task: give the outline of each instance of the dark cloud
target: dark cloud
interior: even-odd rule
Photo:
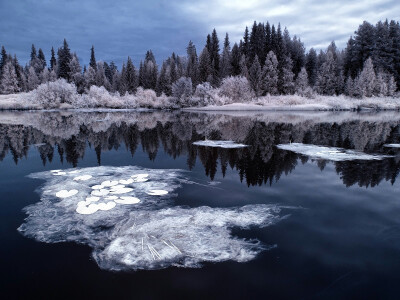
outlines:
[[[177,0],[161,1],[152,0],[138,1],[116,0],[112,1],[90,0],[71,0],[67,1],[51,0],[36,1],[32,0],[19,1],[5,0],[0,2],[0,44],[4,45],[9,52],[17,54],[22,63],[28,62],[31,43],[44,50],[49,59],[51,46],[60,47],[65,36],[71,49],[77,52],[82,62],[88,64],[91,44],[95,45],[97,60],[114,61],[120,65],[129,54],[137,65],[148,49],[152,49],[159,61],[165,58],[173,51],[184,55],[186,45],[190,39],[196,44],[199,53],[204,44],[206,35],[215,27],[219,33],[221,41],[225,32],[229,32],[232,41],[237,41],[241,38],[245,25],[251,26],[254,20],[273,23],[281,22],[282,26],[287,26],[291,34],[299,35],[308,47],[324,48],[334,39],[340,47],[345,47],[345,42],[363,20],[375,23],[381,19],[398,17],[395,12],[400,11],[400,4],[393,0],[335,1],[318,1],[314,0],[286,1],[284,5],[278,1],[244,0],[214,0],[192,1]]]

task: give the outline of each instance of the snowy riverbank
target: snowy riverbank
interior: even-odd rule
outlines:
[[[217,105],[213,105],[189,107],[183,108],[183,110],[192,111],[334,111],[373,110],[400,110],[400,98],[384,97],[374,97],[361,99],[357,99],[344,96],[317,96],[314,98],[309,98],[296,95],[287,95],[285,96],[266,96],[243,103],[232,103]],[[0,110],[39,110],[44,109],[40,104],[32,101],[29,93],[19,93],[21,94],[0,95]],[[126,96],[107,95],[107,101],[102,101],[104,106],[93,108],[87,107],[86,110],[117,109],[136,109],[151,108],[160,109],[171,108],[163,105],[154,105],[159,97],[152,100],[149,106],[145,106],[146,102],[141,100],[141,106],[126,106]],[[79,109],[70,104],[63,103],[56,109]],[[160,102],[165,102],[167,98],[163,97]]]

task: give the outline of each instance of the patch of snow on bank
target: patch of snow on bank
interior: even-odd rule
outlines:
[[[247,228],[251,226],[267,226],[278,220],[279,208],[273,205],[250,205],[237,208],[214,208],[206,207],[184,208],[173,205],[173,200],[179,187],[183,184],[190,184],[183,171],[171,170],[145,169],[131,166],[125,167],[101,167],[79,169],[80,176],[86,176],[87,180],[73,180],[77,177],[66,170],[64,175],[54,176],[54,171],[31,174],[30,177],[47,180],[41,190],[41,198],[38,203],[28,206],[24,210],[27,214],[25,222],[17,229],[25,236],[47,243],[71,241],[88,245],[93,249],[93,257],[102,269],[115,270],[159,269],[172,266],[187,267],[199,267],[204,261],[215,262],[230,260],[241,262],[249,261],[262,251],[268,248],[257,240],[246,240],[232,236],[231,227]],[[116,191],[124,191],[123,195],[109,195]],[[116,184],[124,181],[125,185]]]
[[[391,148],[400,148],[400,144],[385,144],[384,147]]]
[[[312,145],[300,143],[292,143],[288,144],[281,144],[277,145],[277,148],[294,152],[300,154],[316,158],[334,161],[364,160],[381,160],[385,158],[392,157],[385,155],[378,155],[368,154],[361,152],[353,150],[349,150],[341,148],[331,147]]]

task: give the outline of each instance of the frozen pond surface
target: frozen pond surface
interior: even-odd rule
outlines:
[[[214,113],[54,112],[0,112],[0,213],[2,272],[2,293],[9,298],[56,298],[62,296],[70,298],[182,298],[359,299],[390,299],[400,293],[400,212],[398,175],[400,168],[400,115],[394,112],[375,114],[337,113]]]

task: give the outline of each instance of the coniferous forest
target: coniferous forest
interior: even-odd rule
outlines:
[[[221,39],[215,29],[206,38],[205,46],[199,50],[190,40],[183,56],[174,53],[161,63],[157,62],[152,50],[148,50],[143,61],[135,62],[129,57],[119,70],[115,63],[96,60],[95,49],[92,45],[89,65],[82,68],[77,53],[73,52],[65,39],[58,49],[51,48],[51,58],[46,60],[43,50],[32,45],[29,62],[24,66],[19,63],[18,58],[10,53],[2,45],[0,65],[0,90],[2,94],[9,94],[32,91],[44,84],[59,81],[75,90],[79,94],[87,94],[93,86],[101,87],[113,95],[121,95],[141,93],[151,97],[176,98],[180,106],[197,105],[206,105],[211,98],[210,94],[217,89],[220,94],[237,102],[244,101],[267,95],[291,95],[295,94],[306,97],[312,97],[316,95],[345,95],[357,98],[380,96],[395,96],[400,86],[400,26],[397,20],[385,20],[373,25],[364,21],[349,39],[345,49],[338,49],[334,41],[324,50],[317,51],[312,48],[307,51],[305,46],[299,37],[290,35],[288,30],[272,24],[255,22],[250,29],[246,27],[243,37],[239,42],[232,45],[227,34]]]

